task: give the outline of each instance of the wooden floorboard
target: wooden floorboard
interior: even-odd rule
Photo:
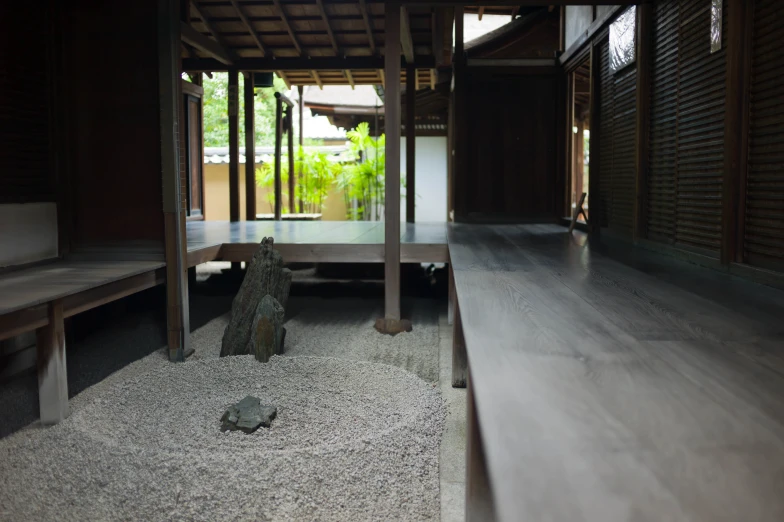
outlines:
[[[59,261],[14,271],[0,275],[0,316],[89,290],[96,287],[148,272],[153,272],[166,265],[160,261],[113,261],[104,260],[100,261]]]
[[[269,236],[274,237],[276,246],[287,262],[368,262],[379,263],[384,261],[384,227],[382,222],[320,221],[285,221],[221,222],[203,221],[187,223],[188,253],[189,266],[218,259],[232,261],[249,261],[262,239]],[[447,262],[446,223],[401,223],[401,262]]]
[[[693,270],[683,263],[644,264],[623,263],[591,245],[582,234],[567,235],[565,228],[547,225],[517,226],[454,225],[449,231],[449,247],[474,393],[496,511],[499,520],[713,520],[784,520],[784,370],[782,366],[784,294],[720,274],[693,271],[686,280],[676,272]],[[693,280],[713,288],[700,292]]]

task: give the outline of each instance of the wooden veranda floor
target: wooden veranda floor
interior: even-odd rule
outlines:
[[[214,260],[238,262],[250,260],[264,237],[274,237],[276,248],[287,262],[384,262],[384,222],[315,221],[244,221],[238,222],[216,221],[187,222],[188,267]],[[447,245],[447,223],[401,223],[401,262],[446,262],[448,258]]]

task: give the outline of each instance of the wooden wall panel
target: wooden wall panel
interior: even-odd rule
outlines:
[[[507,72],[486,73],[482,68],[481,73],[471,74],[467,79],[467,103],[459,124],[465,125],[464,141],[455,145],[465,148],[466,168],[458,169],[455,187],[456,209],[456,221],[553,221],[558,217],[556,207],[557,134],[558,128],[556,123],[558,86],[555,72],[544,74],[522,74],[511,69]]]
[[[599,227],[607,227],[610,221],[610,215],[613,209],[612,200],[613,131],[614,116],[614,88],[612,76],[609,66],[609,42],[605,39],[597,48],[599,56],[599,78],[597,94],[599,111],[598,116],[599,125],[596,133],[592,134],[593,147],[599,150],[598,158],[593,161],[591,167],[591,178],[598,177],[598,182],[594,183],[599,187],[598,204],[592,203],[592,212]]]
[[[678,0],[664,0],[654,4],[653,40],[652,44],[653,52],[651,79],[651,109],[649,143],[649,162],[647,206],[647,238],[653,240],[666,243],[675,243],[676,173],[677,98],[678,80],[678,36],[679,22]]]
[[[0,170],[0,203],[56,202],[56,182],[53,168],[50,117],[52,96],[50,78],[52,62],[51,28],[53,24],[53,8],[46,2],[42,4],[31,2],[0,2],[0,156],[2,163]]]
[[[636,194],[636,144],[635,140],[636,110],[636,70],[632,65],[613,74],[609,67],[609,44],[606,39],[599,46],[599,112],[599,160],[591,171],[591,176],[598,176],[599,196],[598,226],[608,228],[619,236],[631,238],[634,224],[634,214]]]
[[[784,39],[784,20],[780,2],[773,0],[755,0],[751,60],[749,148],[745,206],[744,260],[753,265],[780,270],[784,270],[784,55],[781,50]]]
[[[680,0],[680,28],[678,44],[679,71],[678,104],[676,242],[681,246],[695,248],[716,258],[720,255],[722,229],[721,224],[724,137],[724,124],[726,67],[725,44],[720,52],[710,53],[710,1]]]
[[[156,2],[136,2],[124,5],[122,16],[117,16],[116,4],[107,0],[69,2],[64,23],[65,84],[67,89],[68,120],[74,239],[77,244],[135,240],[164,241],[162,203],[159,110]]]

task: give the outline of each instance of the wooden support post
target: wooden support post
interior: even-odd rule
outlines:
[[[50,303],[48,309],[48,324],[37,330],[37,361],[39,392],[40,420],[42,424],[55,424],[66,418],[69,414],[64,323],[62,300],[57,300]]]
[[[599,148],[597,139],[599,126],[599,115],[600,107],[598,97],[599,74],[601,65],[599,59],[600,54],[595,45],[591,42],[590,53],[590,97],[589,126],[592,133],[590,144],[589,184],[588,191],[589,210],[591,217],[591,224],[590,229],[591,233],[598,233],[600,229],[601,224],[598,219],[593,218],[599,216],[598,209],[600,205],[598,169],[591,168],[599,163]],[[589,196],[593,193],[593,197]]]
[[[281,159],[282,137],[283,128],[282,115],[282,101],[280,97],[276,97],[276,112],[275,135],[275,162],[274,166],[275,170],[274,175],[274,212],[276,221],[282,220],[282,194],[281,171]]]
[[[455,293],[454,303],[453,322],[453,342],[452,365],[452,386],[456,388],[465,388],[468,371],[468,364],[466,348],[460,313],[459,301]]]
[[[244,94],[245,126],[245,155],[246,159],[245,168],[246,215],[246,220],[253,221],[256,219],[256,194],[255,171],[255,95],[253,77],[254,72],[249,72],[245,79]]]
[[[293,111],[293,107],[287,107],[286,114],[288,141],[288,170],[289,174],[288,178],[289,198],[289,210],[291,214],[296,214],[295,201],[295,178],[296,174],[294,168],[294,142]]]
[[[465,196],[461,191],[465,191],[465,152],[467,148],[465,144],[467,118],[466,114],[467,106],[465,95],[466,88],[464,70],[464,8],[460,6],[454,8],[455,38],[455,47],[453,59],[453,79],[454,85],[452,115],[453,119],[453,145],[452,170],[453,174],[452,183],[452,203],[453,221],[458,221],[462,216],[464,206]]]
[[[400,143],[401,136],[400,91],[401,46],[400,39],[400,5],[396,2],[385,2],[385,67],[384,72],[386,89],[384,106],[386,127],[385,158],[386,184],[385,182],[385,317],[376,321],[376,330],[385,333],[396,333],[410,329],[410,322],[406,325],[401,321],[400,304]]]
[[[407,65],[406,90],[406,221],[410,223],[415,223],[415,205],[416,195],[415,170],[416,148],[415,112],[416,102],[416,70],[413,65]]]
[[[239,221],[240,216],[239,179],[239,119],[238,96],[238,74],[237,70],[230,70],[228,73],[228,111],[229,143],[229,179],[230,201],[230,221],[234,222]]]
[[[636,114],[636,194],[634,212],[634,222],[633,235],[635,240],[646,238],[647,210],[647,191],[649,138],[650,116],[650,99],[652,59],[653,15],[653,6],[649,3],[643,3],[637,6],[637,43]]]
[[[303,121],[304,107],[304,89],[302,85],[298,85],[298,106],[299,128],[299,154],[301,155],[303,151],[304,141],[304,125]],[[303,187],[304,177],[304,167],[302,164],[302,156],[300,156],[300,168],[298,182]],[[298,202],[300,214],[304,212],[303,207],[303,202],[302,198],[303,194],[301,194]]]
[[[189,351],[189,312],[187,266],[187,253],[185,197],[185,171],[180,161],[179,116],[182,109],[180,42],[180,3],[176,0],[158,0],[158,61],[159,101],[161,152],[162,193],[166,270],[167,314],[167,342],[170,361],[184,361],[185,352]]]
[[[447,136],[447,212],[446,221],[449,222],[453,221],[452,217],[454,214],[454,180],[455,130],[454,92],[450,93],[448,109]]]
[[[483,522],[496,520],[495,510],[491,487],[477,412],[477,408],[472,386],[469,378],[467,394],[467,410],[466,471],[466,489],[465,518],[466,522]]]
[[[721,263],[726,264],[733,262],[744,262],[746,183],[748,164],[750,75],[754,9],[754,1],[729,0],[729,13],[722,14],[728,19],[725,113],[724,146],[724,159]]]

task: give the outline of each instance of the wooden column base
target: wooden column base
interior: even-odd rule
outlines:
[[[37,362],[39,390],[40,420],[42,424],[55,424],[63,420],[69,415],[64,323],[62,302],[58,300],[49,304],[48,313],[48,324],[37,329]]]
[[[467,394],[467,446],[466,469],[466,509],[465,516],[466,522],[491,522],[496,520],[494,503],[486,463],[481,434],[479,427],[476,406],[471,385],[469,379]]]
[[[380,318],[376,320],[375,329],[379,332],[383,334],[395,335],[399,333],[412,331],[413,328],[410,320],[402,319],[392,319]]]
[[[452,386],[456,388],[465,388],[466,384],[468,371],[467,367],[468,365],[466,348],[459,308],[459,304],[455,295],[454,304],[453,341],[452,366]]]

